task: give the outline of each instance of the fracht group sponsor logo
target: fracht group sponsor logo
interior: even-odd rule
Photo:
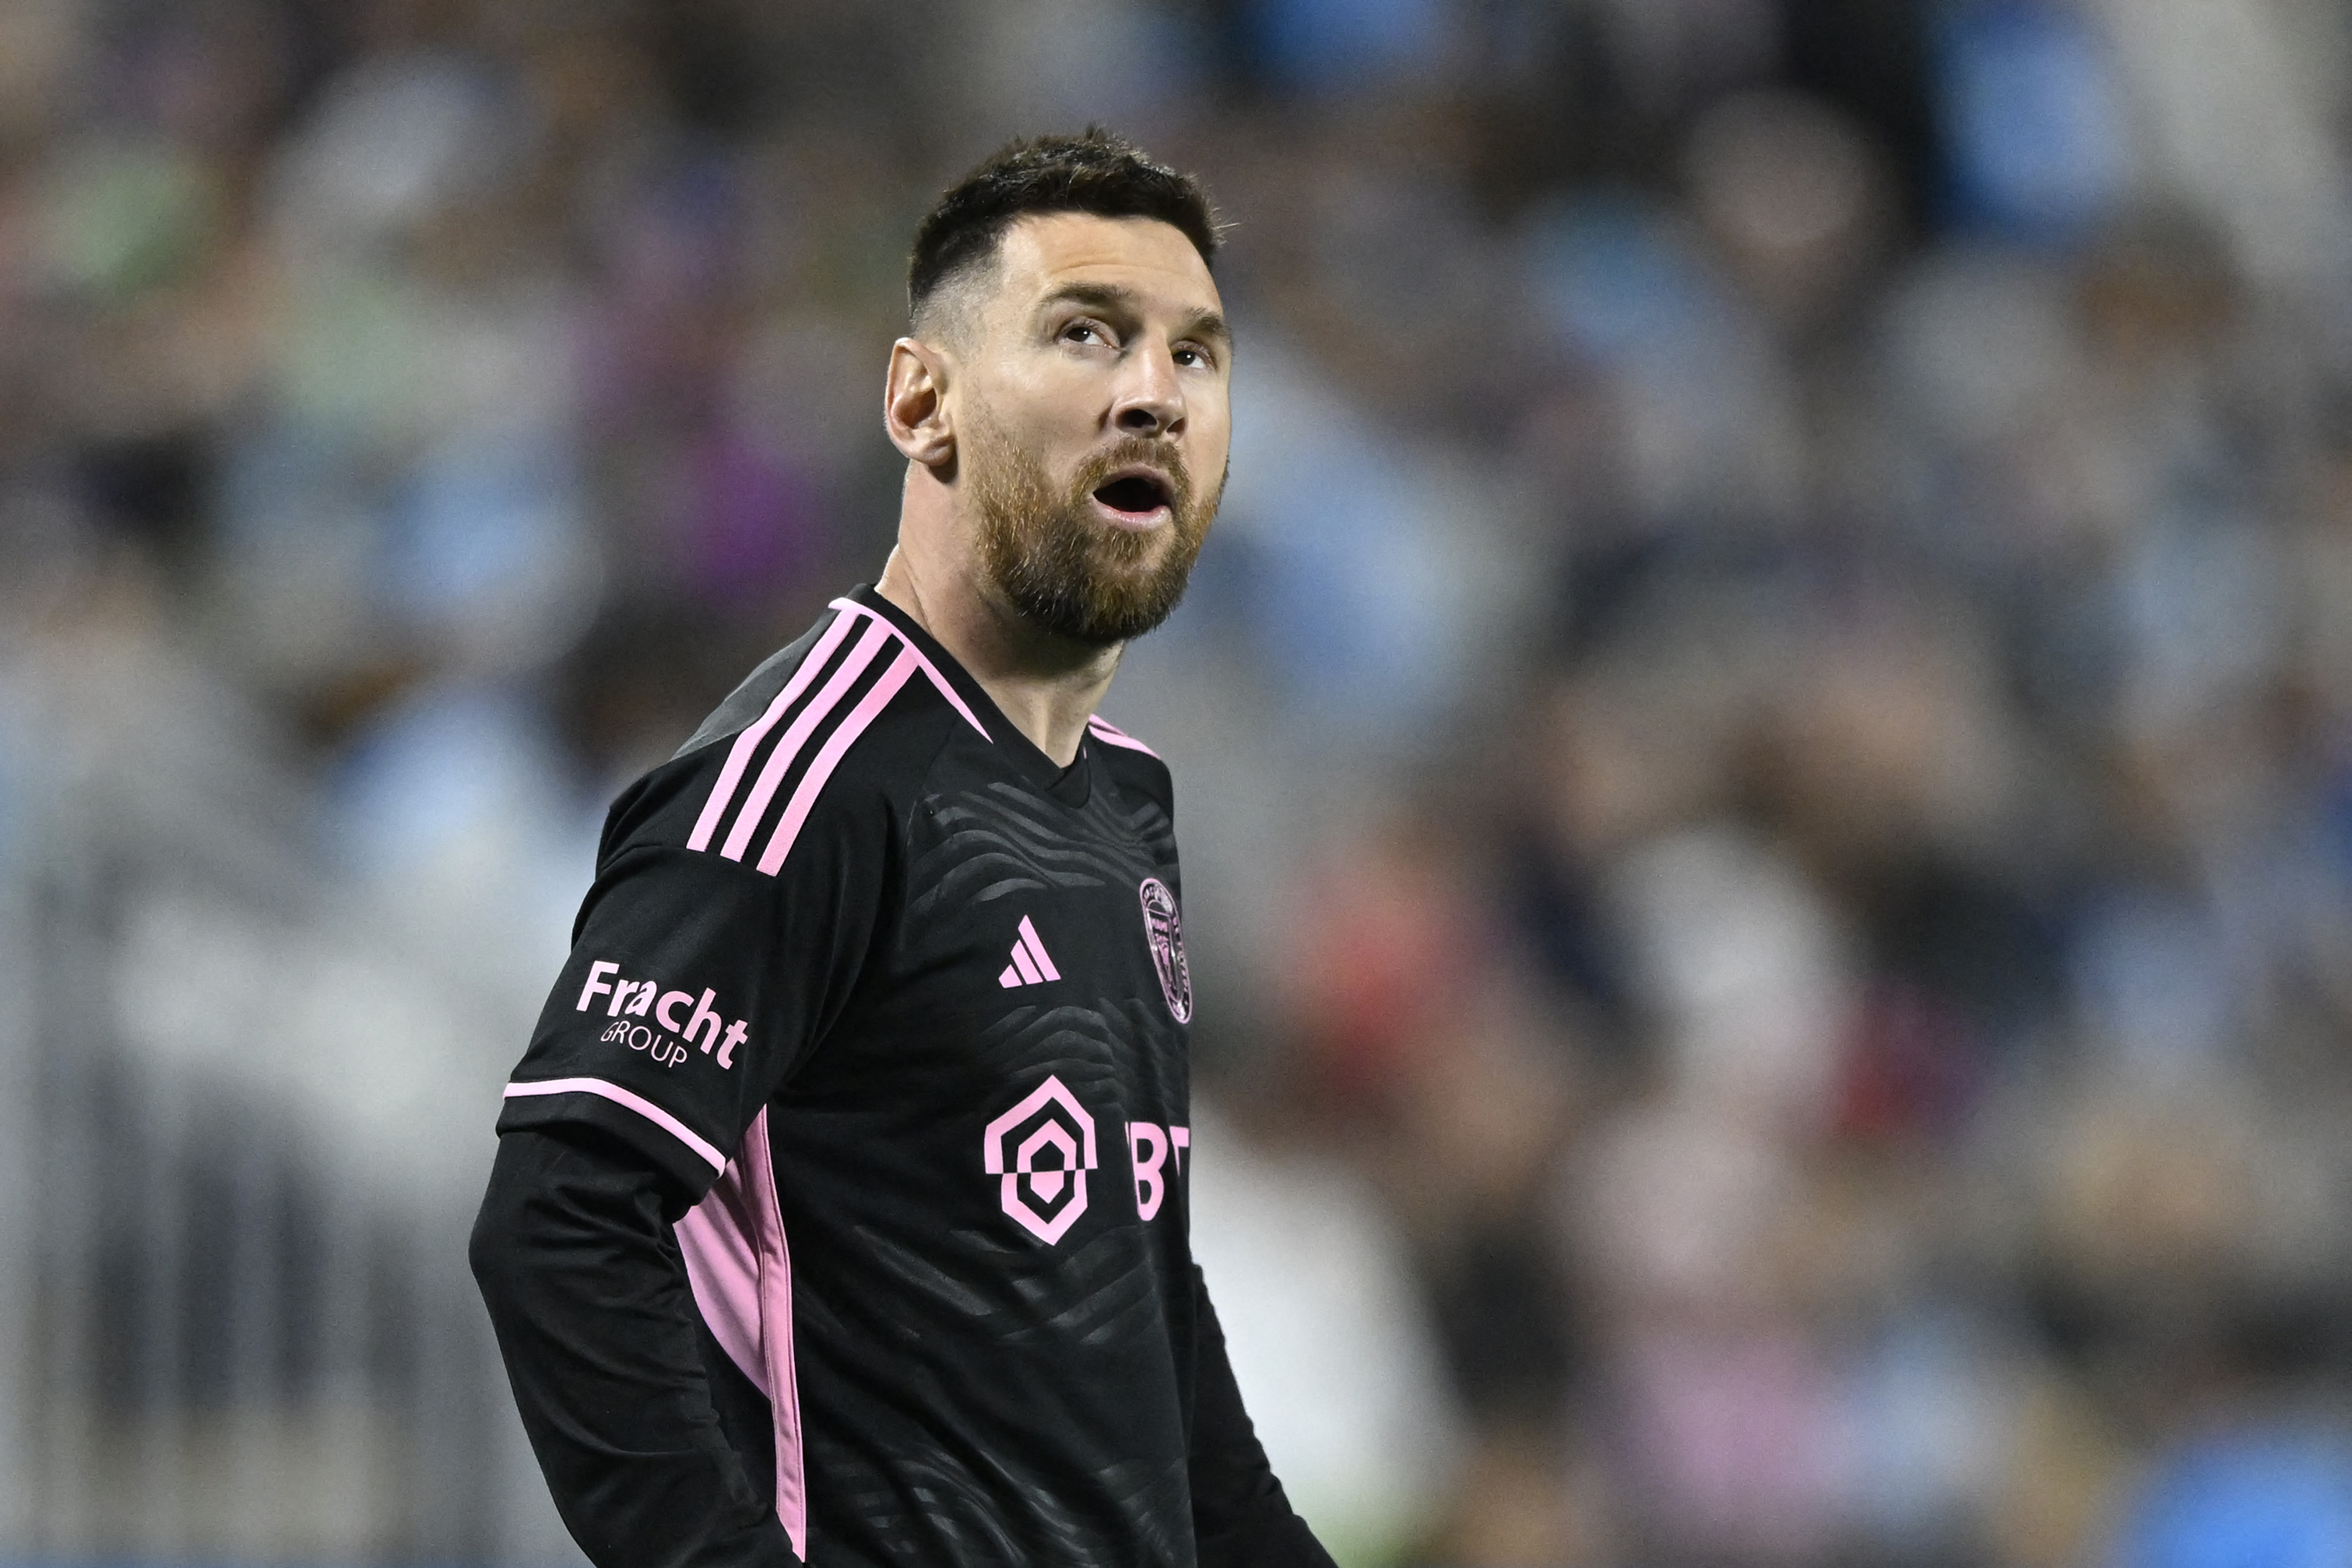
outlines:
[[[731,1070],[733,1053],[746,1039],[749,1026],[745,1020],[724,1021],[715,1007],[716,992],[705,987],[698,996],[686,990],[662,990],[657,981],[626,979],[615,962],[593,961],[574,1010],[585,1013],[601,998],[607,999],[604,1013],[617,1021],[601,1037],[604,1042],[624,1043],[667,1067],[686,1058],[688,1045],[697,1045],[704,1055],[715,1053],[718,1067]],[[630,1024],[629,1019],[650,1016],[653,1026]]]

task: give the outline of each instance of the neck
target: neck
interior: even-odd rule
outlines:
[[[1101,647],[1074,642],[1030,625],[985,584],[976,560],[943,561],[904,530],[877,584],[877,592],[912,617],[971,674],[1009,721],[1060,768],[1072,765],[1084,737],[1086,724],[1111,681],[1123,645]]]

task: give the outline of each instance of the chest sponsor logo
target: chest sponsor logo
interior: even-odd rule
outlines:
[[[1057,1077],[1049,1077],[1020,1102],[988,1124],[983,1140],[984,1172],[1000,1178],[1001,1205],[1004,1213],[1048,1245],[1058,1243],[1087,1206],[1087,1173],[1098,1167],[1095,1121]]]
[[[1181,1175],[1184,1153],[1190,1143],[1190,1128],[1138,1121],[1127,1124],[1136,1187],[1138,1214],[1146,1222],[1155,1218],[1168,1192],[1168,1177],[1163,1169],[1172,1156],[1177,1174]]]
[[[716,991],[664,990],[656,980],[633,980],[622,975],[617,963],[593,961],[574,1010],[585,1013],[601,1001],[603,1015],[616,1020],[601,1037],[604,1042],[622,1043],[668,1067],[685,1059],[692,1044],[706,1055],[715,1051],[718,1067],[731,1070],[734,1052],[746,1039],[749,1026],[745,1020],[724,1021],[715,1007]],[[630,1022],[639,1017],[651,1020],[644,1025]]]
[[[1146,878],[1139,886],[1139,893],[1148,941],[1169,1009],[1178,1023],[1188,1023],[1192,1014],[1192,995],[1176,900],[1169,888],[1157,878]]]

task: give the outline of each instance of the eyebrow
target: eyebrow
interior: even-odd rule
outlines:
[[[1108,310],[1120,310],[1133,315],[1137,311],[1138,299],[1132,290],[1115,285],[1073,281],[1057,287],[1042,299],[1038,307],[1041,311],[1059,303],[1075,303]],[[1229,349],[1233,342],[1233,333],[1225,318],[1216,310],[1202,309],[1189,312],[1180,325],[1179,337],[1211,338]]]

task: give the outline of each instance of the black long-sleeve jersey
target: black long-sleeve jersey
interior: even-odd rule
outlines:
[[[472,1250],[526,1425],[568,1525],[602,1568],[738,1564],[1328,1565],[1270,1472],[1243,1409],[1189,1246],[1186,1026],[1192,1013],[1168,770],[1143,744],[1095,720],[1074,766],[1061,771],[1013,727],[947,652],[871,588],[858,588],[742,684],[677,753],[615,802],[572,952],[503,1101],[500,1152]]]

